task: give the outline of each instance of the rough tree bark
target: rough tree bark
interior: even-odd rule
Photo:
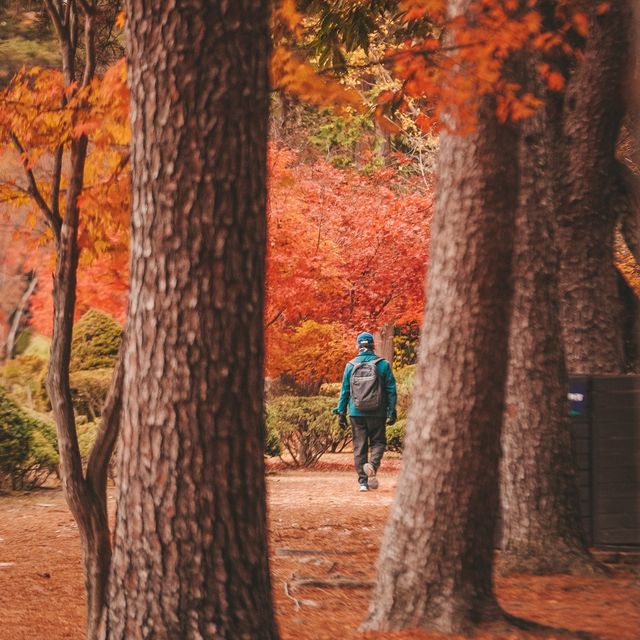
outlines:
[[[465,136],[442,134],[436,215],[432,233],[427,302],[402,471],[384,535],[378,565],[377,581],[364,629],[432,628],[447,632],[467,631],[481,621],[498,619],[502,616],[493,592],[492,571],[498,498],[499,442],[506,371],[510,294],[511,248],[518,179],[515,135],[509,126],[496,123],[493,105],[484,105],[475,134]]]
[[[629,31],[631,20],[629,5],[625,0],[610,3],[609,11],[599,15],[592,15],[585,55],[569,85],[565,102],[564,127],[567,145],[566,168],[567,189],[558,216],[558,239],[561,252],[560,284],[562,324],[568,371],[575,374],[596,374],[621,373],[623,368],[623,352],[621,322],[621,311],[613,252],[615,226],[619,212],[615,204],[620,198],[615,148],[624,113],[623,87],[630,46]]]
[[[559,314],[558,283],[558,252],[555,244],[554,223],[559,201],[557,182],[559,149],[562,127],[561,97],[545,90],[540,79],[536,81],[538,60],[534,59],[526,63],[531,91],[545,98],[545,106],[533,117],[520,123],[519,161],[520,173],[519,198],[514,249],[514,293],[510,337],[510,359],[502,439],[501,488],[502,524],[500,571],[539,574],[569,572],[593,572],[597,566],[588,552],[580,524],[577,487],[575,483],[567,392],[568,384]]]
[[[267,2],[198,0],[185,4],[129,0],[127,7],[129,75],[132,98],[132,247],[123,424],[110,595],[102,636],[111,640],[228,638],[276,639],[268,565],[263,441],[263,318],[266,218],[266,160],[269,40]]]

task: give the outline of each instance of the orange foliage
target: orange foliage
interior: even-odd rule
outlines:
[[[307,320],[292,329],[285,328],[267,334],[267,349],[270,375],[275,377],[286,374],[297,384],[303,386],[311,386],[321,382],[338,380],[343,372],[345,364],[353,355],[353,336],[349,335],[340,323],[319,323],[313,320]]]
[[[351,351],[355,332],[364,329],[373,330],[385,322],[406,322],[420,319],[424,304],[423,285],[427,260],[431,202],[430,198],[419,194],[415,185],[410,185],[408,194],[400,194],[390,172],[383,170],[370,179],[351,171],[339,170],[321,160],[304,165],[293,150],[272,149],[269,156],[270,182],[268,220],[267,300],[268,346],[267,370],[270,375],[297,370],[291,363],[308,359],[297,346],[303,344],[299,332],[311,321],[337,332],[347,341],[346,354]],[[313,345],[319,358],[323,351],[323,339]],[[340,359],[344,367],[344,354]]]
[[[76,316],[82,315],[89,307],[101,308],[123,321],[126,299],[130,195],[128,162],[130,133],[128,115],[129,102],[125,61],[120,61],[87,87],[78,91],[64,87],[62,75],[58,71],[40,69],[22,70],[0,94],[0,148],[12,148],[15,167],[25,171],[19,178],[0,178],[0,200],[8,203],[20,211],[18,215],[25,216],[25,230],[15,241],[27,257],[24,269],[34,269],[39,275],[39,284],[32,303],[32,323],[39,332],[50,334],[52,329],[52,306],[51,295],[53,260],[51,254],[51,230],[42,223],[42,213],[25,173],[30,170],[41,198],[53,207],[56,199],[52,192],[53,158],[59,145],[66,149],[74,138],[81,133],[90,134],[90,149],[85,165],[85,187],[79,199],[80,211],[79,246],[81,251],[78,281]],[[67,178],[63,169],[60,185],[60,209],[64,208]]]
[[[101,309],[111,315],[122,325],[125,321],[128,290],[128,252],[110,251],[93,258],[90,263],[84,265],[78,270],[77,299],[74,318],[78,319],[91,308]],[[39,280],[38,287],[31,301],[31,326],[39,333],[50,336],[52,332],[53,306],[52,295],[53,276],[51,262],[47,259],[36,268]]]
[[[357,91],[346,87],[329,76],[321,76],[312,65],[299,54],[281,45],[275,49],[271,58],[271,78],[273,88],[284,90],[297,96],[308,103],[320,106],[331,106],[339,112],[345,107],[350,107],[359,112],[363,110],[362,100]]]
[[[474,130],[478,105],[484,96],[494,96],[500,120],[519,120],[530,116],[542,105],[542,100],[523,88],[518,77],[516,60],[532,55],[545,58],[539,70],[549,89],[559,91],[565,87],[565,78],[560,66],[569,58],[579,54],[574,45],[588,34],[589,20],[582,0],[565,0],[556,4],[555,15],[549,16],[543,0],[474,0],[463,14],[451,13],[452,4],[442,0],[401,0],[393,29],[402,32],[398,20],[407,27],[405,40],[390,47],[382,56],[357,65],[364,68],[380,64],[392,72],[394,88],[380,93],[375,113],[383,130],[395,134],[399,130],[386,118],[399,109],[412,114],[421,130],[430,131],[444,123],[448,129],[464,133]],[[302,57],[308,40],[313,38],[316,22],[323,23],[323,18],[305,20],[292,0],[279,0],[274,13],[273,85],[316,104],[358,107],[365,101],[347,86],[354,83],[341,82],[330,74],[331,69],[318,70]],[[336,3],[336,11],[349,15],[349,4],[359,8],[362,3],[354,0],[350,3]],[[610,4],[603,2],[592,8],[597,15],[608,10]],[[352,35],[342,35],[344,41],[353,41]],[[354,32],[367,27],[353,26]],[[423,111],[417,116],[416,106]]]
[[[427,250],[429,199],[415,195],[399,196],[384,171],[372,179],[333,168],[320,160],[312,165],[300,164],[294,152],[274,149],[270,154],[271,183],[269,217],[268,317],[279,316],[270,334],[271,354],[292,355],[306,340],[307,320],[342,334],[331,322],[355,328],[392,319],[415,319],[422,312],[422,284]],[[47,199],[52,156],[58,144],[67,145],[71,139],[70,126],[91,134],[91,148],[86,167],[86,185],[79,202],[81,262],[78,277],[78,315],[90,307],[102,308],[123,322],[126,304],[129,201],[128,132],[128,99],[124,63],[119,63],[82,93],[83,103],[72,96],[64,107],[60,107],[64,89],[59,74],[49,71],[21,72],[0,96],[1,142],[6,146],[18,135],[25,150],[20,160],[38,176],[42,195]],[[46,250],[33,251],[30,267],[37,269],[40,284],[32,306],[34,327],[44,333],[51,333],[51,282],[52,262]],[[37,208],[23,183],[4,181],[1,194],[16,206],[29,208],[29,219],[36,232]],[[344,353],[341,345],[333,350],[341,356],[333,360],[342,362]],[[11,113],[10,105],[17,101],[21,107]],[[50,234],[39,235],[43,244]],[[332,365],[320,375],[329,375]]]
[[[568,43],[567,34],[572,30],[585,37],[588,31],[588,17],[570,3],[563,3],[558,11],[553,29],[544,26],[538,0],[516,1],[476,0],[468,14],[446,16],[442,0],[409,0],[403,3],[406,21],[427,20],[436,25],[440,36],[405,42],[402,46],[387,52],[386,59],[403,85],[391,103],[403,109],[406,97],[429,100],[436,107],[428,117],[423,113],[419,126],[426,130],[441,122],[446,111],[446,127],[464,133],[473,129],[479,100],[488,95],[495,97],[500,120],[518,120],[531,116],[542,103],[540,98],[524,90],[510,69],[516,56],[535,52],[571,55],[575,53]],[[565,77],[548,62],[540,66],[541,75],[551,90],[558,91],[564,89]]]
[[[270,74],[272,88],[288,92],[311,104],[330,107],[339,111],[345,107],[350,107],[358,111],[363,111],[363,102],[358,92],[347,87],[330,75],[321,75],[299,51],[304,32],[303,25],[304,15],[298,11],[296,0],[277,0],[273,5],[272,22],[273,52],[271,58]]]

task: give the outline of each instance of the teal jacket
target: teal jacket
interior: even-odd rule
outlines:
[[[383,405],[378,410],[362,411],[357,409],[350,398],[350,384],[351,374],[353,367],[350,361],[347,365],[344,372],[340,396],[337,408],[334,412],[336,414],[345,413],[348,405],[348,412],[350,416],[384,416],[388,417],[395,413],[397,398],[396,384],[391,367],[387,361],[383,359],[376,366],[379,375],[385,392]],[[378,357],[372,350],[366,350],[359,355],[354,359],[358,362],[374,360]]]

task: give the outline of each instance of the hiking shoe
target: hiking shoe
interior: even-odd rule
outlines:
[[[360,492],[364,492],[368,491],[368,486],[365,484],[360,484],[359,486],[359,490]]]
[[[371,463],[368,462],[363,465],[363,471],[367,474],[368,478],[368,487],[373,490],[377,489],[379,485],[378,480],[376,476],[376,471],[374,467]]]

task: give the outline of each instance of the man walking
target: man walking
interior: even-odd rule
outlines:
[[[338,406],[333,412],[339,416],[340,427],[347,428],[346,413],[348,407],[352,429],[355,467],[358,477],[360,492],[378,488],[378,480],[376,474],[386,447],[385,424],[392,425],[396,420],[396,402],[397,398],[396,385],[391,366],[386,360],[377,356],[374,352],[374,339],[370,333],[364,332],[357,336],[358,356],[346,364]],[[371,450],[371,460],[367,458]]]

